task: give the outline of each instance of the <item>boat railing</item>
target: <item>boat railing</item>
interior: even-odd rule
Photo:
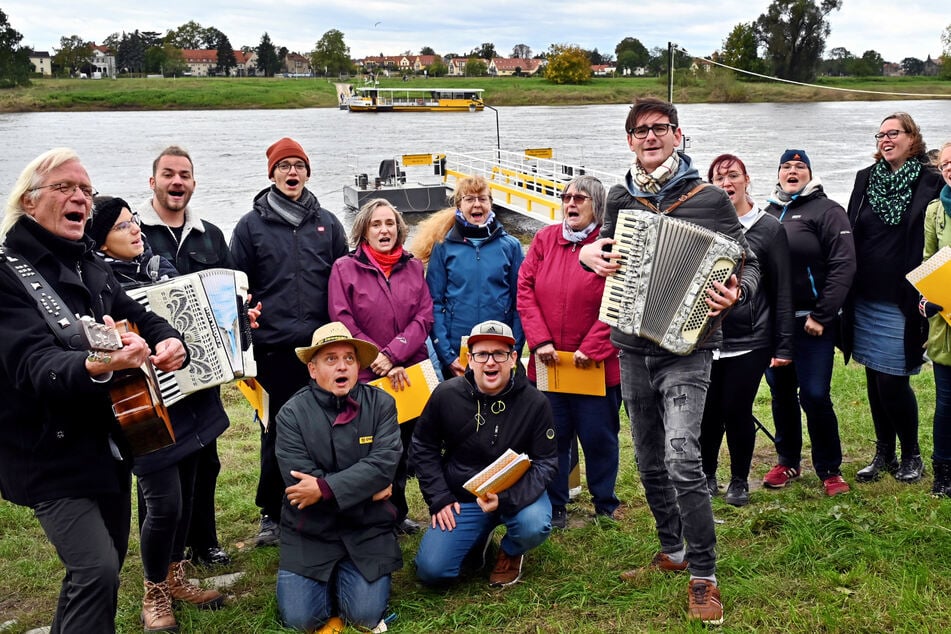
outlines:
[[[560,196],[564,189],[574,177],[587,174],[598,178],[606,188],[622,181],[620,176],[611,173],[587,169],[580,165],[531,156],[525,153],[502,150],[492,150],[487,152],[463,153],[447,152],[444,175],[447,185],[454,189],[457,181],[468,176],[481,176],[487,180],[492,191],[494,204],[549,224],[560,222],[562,218]]]

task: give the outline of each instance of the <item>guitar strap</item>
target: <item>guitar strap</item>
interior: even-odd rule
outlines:
[[[83,336],[81,325],[55,290],[27,260],[13,252],[6,246],[0,244],[0,259],[9,267],[31,297],[36,301],[38,309],[46,320],[50,328],[68,350],[88,350],[87,339]]]
[[[691,198],[697,193],[711,184],[707,183],[701,183],[688,192],[682,195],[671,205],[667,209],[662,210],[648,199],[641,197],[636,197],[636,200],[652,211],[658,214],[667,215],[669,214],[682,204]]]

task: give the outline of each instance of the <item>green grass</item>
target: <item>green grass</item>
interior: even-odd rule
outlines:
[[[772,464],[774,453],[764,434],[758,434],[752,477],[751,505],[736,509],[715,498],[719,555],[718,574],[727,613],[723,632],[939,632],[951,621],[951,501],[930,498],[930,477],[918,485],[900,485],[890,478],[868,485],[855,485],[854,474],[871,456],[874,438],[865,397],[863,368],[838,364],[832,392],[840,419],[844,456],[843,473],[854,489],[848,496],[826,498],[811,466],[806,437],[803,478],[780,491],[761,490],[759,481]],[[617,491],[623,502],[618,523],[595,523],[585,517],[593,510],[586,492],[569,509],[569,530],[558,532],[526,558],[524,582],[502,592],[486,587],[486,571],[468,577],[447,591],[425,590],[413,579],[412,562],[420,537],[402,538],[405,568],[394,576],[392,606],[400,615],[393,632],[698,632],[704,629],[686,620],[686,579],[682,576],[648,575],[633,584],[618,581],[618,572],[647,563],[658,547],[653,524],[638,481],[628,432],[622,431],[622,462]],[[224,390],[233,425],[219,442],[223,465],[218,494],[220,536],[236,562],[230,570],[246,572],[241,582],[230,590],[225,608],[217,612],[177,609],[182,632],[285,632],[278,624],[274,593],[278,550],[252,548],[259,513],[253,502],[256,483],[258,439],[248,408],[233,387]],[[15,633],[49,623],[63,570],[29,511],[0,501],[0,623],[15,618],[19,624],[3,632]],[[120,592],[119,632],[138,633],[142,573],[137,542],[133,538]],[[928,367],[912,381],[919,398],[923,456],[930,457],[934,387]],[[768,393],[763,387],[756,401],[757,416],[771,429]],[[410,484],[411,515],[421,521],[427,516],[415,483]],[[726,453],[721,458],[720,481],[728,479]]]
[[[156,79],[124,78],[117,80],[35,79],[32,86],[0,91],[0,112],[111,110],[204,109],[247,109],[337,107],[338,103],[333,81],[323,78],[193,78]],[[904,99],[908,97],[825,90],[823,86],[890,92],[951,95],[951,81],[925,77],[822,78],[816,82],[820,87],[799,86],[767,81],[737,81],[731,72],[719,71],[695,75],[680,70],[675,76],[674,99],[675,103],[796,102],[888,99]],[[464,78],[411,79],[406,82],[393,78],[380,80],[383,87],[411,87],[454,86],[483,89],[486,102],[495,106],[617,104],[632,102],[633,96],[653,96],[667,98],[667,77],[594,78],[585,85],[556,85],[542,78],[502,77]],[[362,80],[355,78],[350,81],[358,86]]]

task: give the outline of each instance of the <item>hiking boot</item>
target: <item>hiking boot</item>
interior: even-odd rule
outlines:
[[[397,525],[396,530],[398,535],[413,535],[417,533],[421,530],[421,525],[417,522],[407,517],[401,523]]]
[[[717,481],[715,475],[706,475],[706,487],[711,497],[716,497],[719,493],[719,486]]]
[[[900,482],[908,484],[918,482],[922,477],[924,473],[924,463],[919,453],[908,458],[902,458],[900,465],[894,476]]]
[[[256,538],[256,547],[270,546],[278,544],[280,539],[280,525],[267,515],[261,515],[260,526],[259,532]]]
[[[178,632],[178,625],[171,606],[172,599],[167,581],[156,583],[145,580],[144,585],[145,591],[140,618],[145,632]]]
[[[692,579],[689,584],[688,619],[699,620],[704,624],[719,625],[723,623],[723,608],[718,587],[714,582],[704,579]]]
[[[185,572],[185,561],[170,563],[167,579],[168,588],[172,598],[177,601],[182,601],[190,603],[201,609],[216,609],[222,606],[224,596],[215,589],[205,589],[191,583],[187,578]]]
[[[858,482],[865,483],[876,481],[885,473],[895,474],[899,468],[899,464],[893,453],[890,457],[877,452],[873,458],[870,464],[856,472],[856,479]]]
[[[777,464],[764,476],[763,485],[768,488],[779,489],[785,487],[788,482],[801,476],[801,469]]]
[[[552,513],[551,524],[552,528],[563,529],[567,529],[567,512],[565,507],[557,506],[552,506]]]
[[[689,563],[685,560],[680,563],[675,563],[666,552],[657,552],[647,567],[633,569],[620,573],[619,578],[623,581],[630,581],[635,580],[647,572],[653,570],[657,570],[665,572],[681,572],[686,570]]]
[[[193,549],[187,558],[195,565],[200,565],[206,567],[226,566],[231,565],[232,561],[230,557],[222,548],[216,546],[203,549]]]
[[[749,485],[747,480],[733,477],[729,485],[725,497],[725,501],[729,504],[738,507],[746,506],[749,502]]]
[[[850,487],[841,475],[834,475],[823,480],[823,485],[825,492],[828,496],[834,496],[847,493],[850,491]]]
[[[934,479],[931,495],[936,498],[945,497],[951,497],[951,462],[937,459],[933,459],[933,465]]]
[[[508,587],[520,581],[524,556],[520,555],[510,556],[501,548],[499,548],[497,559],[493,570],[489,578],[489,585],[492,587]]]

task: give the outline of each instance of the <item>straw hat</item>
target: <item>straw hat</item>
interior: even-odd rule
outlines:
[[[355,348],[357,357],[361,369],[368,367],[377,357],[379,350],[374,344],[363,340],[353,338],[350,332],[345,325],[339,322],[330,322],[315,330],[312,337],[312,344],[308,347],[301,347],[295,348],[296,356],[306,365],[320,349],[328,345],[336,343],[351,343]]]

